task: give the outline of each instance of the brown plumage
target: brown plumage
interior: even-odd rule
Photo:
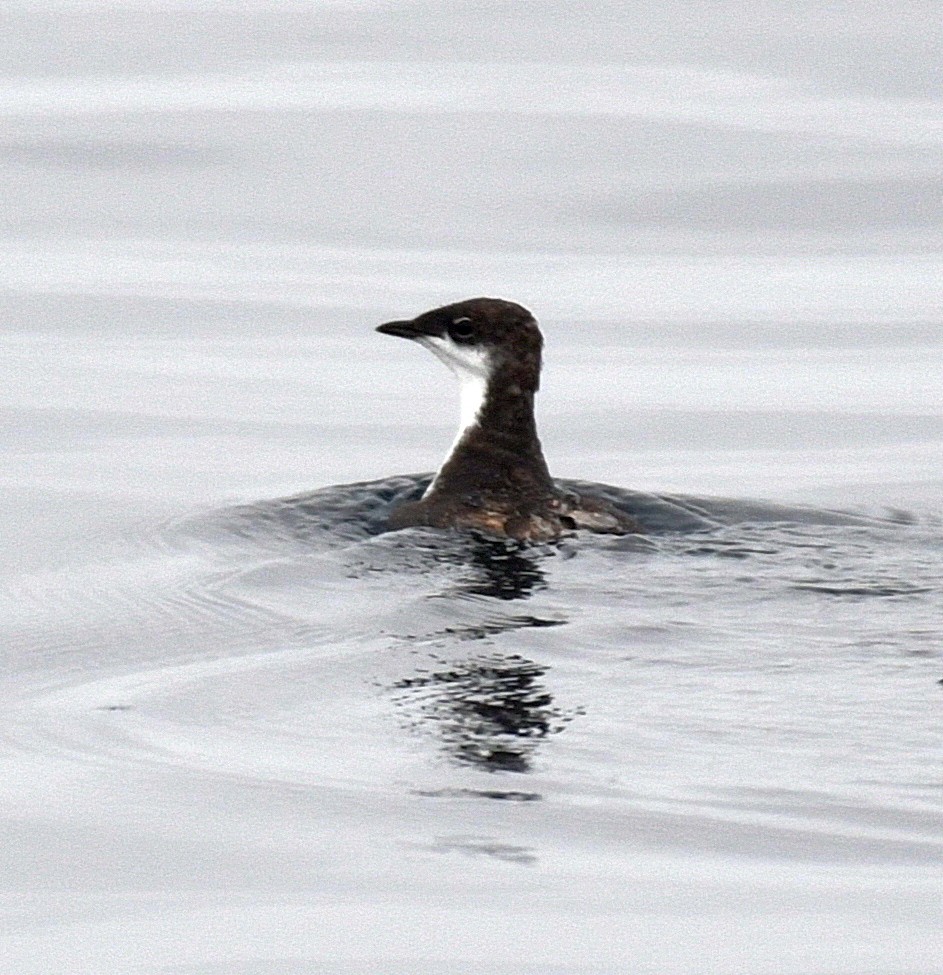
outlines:
[[[382,333],[411,339],[430,349],[452,369],[462,382],[463,426],[451,452],[421,500],[400,505],[390,517],[391,529],[422,525],[441,528],[476,529],[492,535],[527,541],[546,541],[578,528],[619,535],[639,531],[635,522],[598,500],[559,491],[550,475],[537,434],[533,401],[539,385],[543,339],[534,317],[520,305],[499,299],[477,298],[431,310],[411,320],[386,323],[377,329]]]

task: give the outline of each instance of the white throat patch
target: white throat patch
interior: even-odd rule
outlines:
[[[445,337],[425,336],[416,340],[444,362],[460,381],[460,424],[458,433],[445,462],[449,459],[468,429],[476,424],[483,405],[492,368],[490,357],[487,351],[479,346],[460,345]],[[432,491],[438,479],[438,473],[425,492],[424,497]]]

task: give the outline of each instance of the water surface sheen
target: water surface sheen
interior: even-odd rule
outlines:
[[[932,4],[789,5],[768,0],[699,4],[662,0],[488,0],[1,0],[0,46],[0,975],[942,975],[943,778],[939,764],[943,626],[943,326],[943,105],[939,81],[940,19]],[[547,341],[536,414],[549,468],[576,491],[598,491],[646,526],[640,537],[579,536],[535,548],[434,530],[382,531],[390,506],[423,490],[426,471],[441,460],[455,432],[453,377],[415,347],[375,335],[375,325],[478,294],[516,300],[535,312]]]
[[[118,932],[165,938],[185,907],[250,955],[243,922],[276,953],[285,940],[348,959],[351,972],[374,955],[345,955],[338,932],[366,912],[373,930],[408,947],[430,943],[417,919],[430,913],[442,926],[432,942],[453,945],[458,917],[499,954],[508,937],[525,944],[552,914],[567,916],[595,940],[558,971],[615,971],[640,938],[626,919],[656,910],[651,931],[677,941],[679,957],[692,957],[691,912],[704,912],[722,929],[749,921],[767,940],[760,968],[804,947],[808,930],[830,935],[837,917],[868,912],[875,898],[901,911],[899,935],[933,941],[943,854],[938,748],[943,534],[929,519],[871,517],[809,507],[648,494],[568,480],[562,486],[604,496],[641,521],[645,535],[616,537],[581,534],[541,547],[434,529],[382,530],[389,507],[424,490],[426,474],[329,488],[284,499],[212,507],[126,528],[92,561],[28,576],[7,604],[5,640],[13,655],[5,676],[4,800],[30,828],[13,832],[3,855],[11,865],[30,855],[53,890],[83,885],[83,907],[45,895],[13,910],[29,933],[46,910],[51,925],[76,927],[91,958]],[[230,951],[205,946],[210,961],[161,970],[222,973]],[[818,943],[804,971],[864,971],[838,962],[821,969]],[[876,945],[869,934],[843,940],[862,960]],[[270,912],[287,903],[298,913],[287,922]],[[501,936],[480,933],[500,916]]]

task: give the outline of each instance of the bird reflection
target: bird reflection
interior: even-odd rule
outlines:
[[[495,652],[435,658],[439,664],[394,683],[400,704],[415,715],[414,724],[433,728],[452,760],[494,772],[528,772],[540,741],[563,727],[570,720],[555,705],[545,680],[548,668],[522,656]],[[448,533],[434,552],[436,561],[461,567],[457,581],[453,575],[447,588],[436,594],[440,612],[449,606],[449,623],[435,635],[436,647],[495,641],[517,629],[562,626],[566,619],[500,612],[491,600],[510,601],[526,599],[547,585],[540,563],[552,550],[472,533]]]
[[[487,596],[502,600],[526,599],[534,592],[546,587],[545,575],[539,566],[536,555],[539,551],[508,540],[501,540],[476,535],[470,537],[469,565],[475,570],[473,576],[463,588],[471,594]]]
[[[540,741],[553,733],[560,731],[571,718],[556,707],[544,680],[547,668],[520,655],[494,655],[475,657],[419,673],[396,683],[393,688],[404,693],[398,696],[399,704],[418,711],[420,724],[433,723],[447,753],[456,761],[494,772],[528,772]]]
[[[427,570],[439,566],[459,570],[457,587],[453,575],[447,592],[489,597],[503,601],[526,599],[547,586],[546,576],[539,563],[557,550],[553,547],[530,545],[507,539],[500,539],[473,532],[445,532],[433,529],[419,529],[388,536],[388,547],[397,544],[408,549],[412,556],[409,564],[418,569],[424,560]],[[401,558],[397,565],[404,565]]]

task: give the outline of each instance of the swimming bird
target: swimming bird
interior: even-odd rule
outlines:
[[[521,305],[505,300],[481,297],[430,310],[413,319],[388,322],[377,327],[379,333],[415,340],[445,363],[460,382],[460,429],[450,452],[419,501],[402,503],[389,517],[390,529],[418,526],[478,530],[489,535],[525,541],[549,541],[577,529],[621,535],[640,531],[636,522],[602,501],[558,488],[550,474],[537,433],[533,404],[539,385],[543,339],[534,316]]]

